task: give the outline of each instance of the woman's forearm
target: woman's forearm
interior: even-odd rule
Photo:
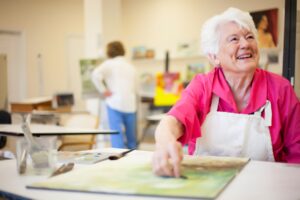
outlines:
[[[183,126],[175,117],[169,116],[165,116],[160,122],[157,128],[155,133],[156,147],[153,156],[153,170],[156,175],[163,176],[171,176],[180,177],[180,164],[183,158],[182,146],[177,140],[183,133]]]
[[[155,132],[155,138],[156,142],[158,145],[162,144],[166,144],[167,142],[176,141],[181,136],[182,136],[184,129],[182,123],[175,118],[175,117],[168,115],[161,120]]]

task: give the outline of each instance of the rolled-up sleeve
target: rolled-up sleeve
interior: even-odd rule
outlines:
[[[92,73],[91,79],[93,83],[99,92],[99,93],[103,93],[106,89],[104,84],[103,83],[104,78],[105,74],[105,66],[101,65],[94,69]]]

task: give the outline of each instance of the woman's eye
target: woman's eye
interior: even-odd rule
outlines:
[[[250,39],[254,39],[254,36],[253,35],[249,35],[245,38]]]
[[[232,37],[228,40],[231,42],[235,42],[238,41],[238,38],[236,37]]]

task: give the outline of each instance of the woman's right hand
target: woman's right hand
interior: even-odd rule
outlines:
[[[152,164],[153,171],[156,175],[161,176],[181,177],[180,176],[180,165],[183,158],[183,155],[181,143],[175,140],[176,141],[169,142],[166,144],[156,144],[156,148],[153,155]]]
[[[152,164],[153,171],[156,175],[161,176],[165,176],[180,177],[180,165],[183,158],[183,153],[181,144],[177,140],[183,133],[183,126],[180,121],[179,121],[174,117],[169,115],[165,115],[161,120],[155,131],[156,148],[153,155]]]
[[[109,90],[106,90],[103,94],[105,98],[110,97],[112,94],[113,93]]]

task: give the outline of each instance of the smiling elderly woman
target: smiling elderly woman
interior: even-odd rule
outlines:
[[[181,98],[161,121],[155,132],[156,148],[153,157],[153,170],[156,175],[180,176],[180,163],[183,157],[182,144],[188,144],[189,154],[198,155],[230,156],[237,157],[247,157],[256,160],[300,163],[300,104],[289,82],[282,77],[258,68],[259,56],[255,25],[249,13],[234,8],[230,8],[219,15],[213,17],[206,22],[202,28],[201,43],[203,51],[215,67],[212,71],[205,75],[199,74],[194,78],[182,94]]]

